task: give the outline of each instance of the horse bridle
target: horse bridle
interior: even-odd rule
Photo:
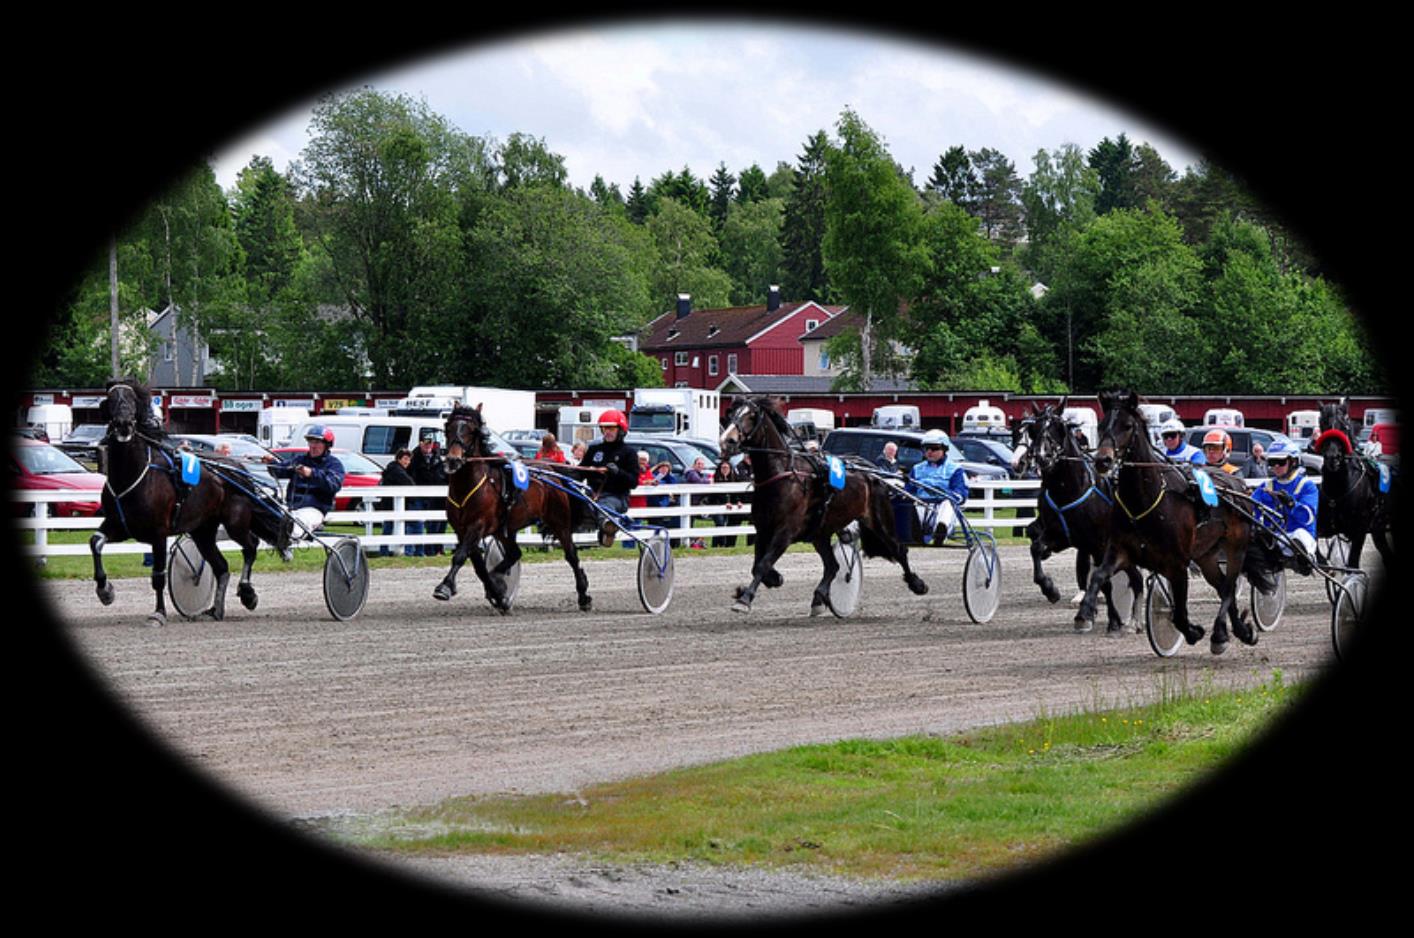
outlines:
[[[764,408],[753,401],[747,400],[733,409],[728,426],[737,433],[738,450],[748,454],[755,453],[787,456],[791,461],[791,468],[757,485],[758,489],[790,476],[809,477],[812,473],[803,473],[793,467],[796,459],[810,459],[806,454],[788,448],[783,450],[769,447],[748,445],[751,439],[759,432],[765,421],[770,419],[763,414]],[[744,431],[741,422],[740,413],[745,410],[755,414],[757,419],[749,433]]]

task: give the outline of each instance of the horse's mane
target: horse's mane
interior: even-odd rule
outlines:
[[[1139,424],[1140,432],[1136,432],[1133,437],[1144,461],[1151,461],[1156,455],[1150,442],[1147,421],[1138,407],[1144,402],[1138,394],[1128,390],[1116,390],[1099,394],[1099,400],[1107,418],[1112,411],[1119,410],[1136,420]]]
[[[788,446],[801,447],[801,443],[795,430],[777,409],[774,400],[765,396],[748,398],[770,421],[780,434]]]

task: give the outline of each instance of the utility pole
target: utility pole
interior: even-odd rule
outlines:
[[[112,235],[110,240],[109,276],[110,296],[110,333],[111,377],[115,379],[120,378],[118,285],[116,235]]]

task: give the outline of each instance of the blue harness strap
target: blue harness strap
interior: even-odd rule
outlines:
[[[1063,532],[1067,541],[1073,542],[1065,516],[1066,512],[1074,509],[1094,495],[1113,507],[1113,502],[1096,483],[1093,467],[1087,462],[1085,464],[1090,483],[1089,487],[1075,500],[1064,506],[1057,505],[1049,491],[1044,492],[1045,501],[1056,513],[1062,525]]]

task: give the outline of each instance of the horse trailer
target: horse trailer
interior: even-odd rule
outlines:
[[[1315,435],[1319,427],[1320,412],[1316,410],[1296,410],[1287,414],[1285,421],[1285,434],[1294,441],[1308,440]]]
[[[1231,408],[1213,408],[1206,411],[1203,420],[1203,426],[1234,427],[1240,428],[1245,426],[1244,414],[1239,410]]]

